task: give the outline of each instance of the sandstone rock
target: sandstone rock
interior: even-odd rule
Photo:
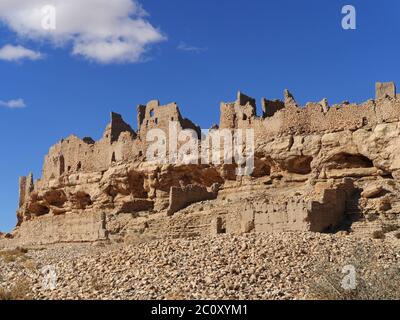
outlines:
[[[367,198],[374,198],[378,197],[383,193],[384,189],[382,186],[378,185],[369,185],[369,186],[365,188],[361,194],[362,197]]]

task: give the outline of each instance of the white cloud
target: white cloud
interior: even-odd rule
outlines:
[[[14,99],[16,100],[2,101],[0,99],[0,106],[12,109],[16,109],[25,108],[26,106],[26,105],[23,99]]]
[[[34,51],[21,46],[16,46],[10,45],[8,44],[1,48],[0,49],[0,60],[13,61],[18,61],[26,59],[31,60],[37,60],[42,58],[43,57],[41,53],[39,52]]]
[[[192,52],[199,53],[207,50],[207,48],[198,47],[186,44],[185,42],[180,42],[180,43],[177,48],[178,50]]]
[[[72,54],[91,60],[102,63],[127,62],[138,62],[149,45],[166,39],[160,32],[147,21],[147,14],[136,0],[17,0],[0,0],[0,20],[21,37],[39,41],[48,40],[56,47],[72,45]],[[47,16],[42,12],[42,8],[49,5],[54,5],[56,14],[55,19],[55,30],[46,30],[41,24]]]

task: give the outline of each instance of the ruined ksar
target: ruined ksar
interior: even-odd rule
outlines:
[[[110,122],[99,142],[87,137],[81,139],[72,135],[52,147],[45,158],[41,178],[35,181],[32,175],[20,178],[20,196],[17,214],[18,224],[8,238],[21,245],[48,244],[66,242],[124,241],[131,242],[147,239],[177,238],[229,233],[300,231],[333,232],[344,230],[364,237],[377,229],[386,233],[388,225],[398,224],[400,207],[400,100],[393,83],[376,83],[376,98],[358,105],[345,102],[331,107],[326,99],[316,103],[308,103],[303,107],[299,106],[292,95],[286,90],[283,101],[262,99],[263,115],[257,116],[255,100],[239,92],[235,102],[220,104],[220,123],[214,130],[254,129],[254,169],[249,177],[235,175],[235,164],[158,164],[146,161],[147,133],[155,128],[168,132],[170,121],[177,122],[178,130],[191,129],[201,135],[200,128],[182,116],[177,105],[173,103],[161,107],[157,100],[138,106],[138,130],[134,131],[118,114],[112,113]]]

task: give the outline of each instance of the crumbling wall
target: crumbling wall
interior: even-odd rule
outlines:
[[[262,99],[263,117],[257,117],[255,106],[251,103],[239,104],[250,100],[241,97],[242,94],[239,91],[237,100],[233,103],[221,103],[221,111],[220,128],[238,129],[251,128],[255,129],[257,137],[291,134],[333,132],[348,130],[356,130],[365,127],[370,128],[380,123],[399,121],[400,117],[400,102],[397,98],[396,91],[394,83],[376,83],[376,100],[370,100],[359,105],[346,102],[337,105],[329,106],[327,100],[325,99],[317,103],[307,103],[305,107],[300,107],[296,102],[292,94],[286,90],[284,94],[285,98],[283,102],[278,100],[273,101]]]
[[[21,207],[25,204],[28,199],[31,192],[33,191],[34,187],[33,174],[31,173],[26,177],[20,177],[19,182],[19,207]]]
[[[290,231],[307,231],[309,227],[308,223],[306,221],[308,214],[307,205],[307,201],[300,199],[291,199],[291,200],[280,202],[277,201],[273,202],[267,202],[256,204],[255,209],[254,220],[255,232],[264,232],[268,233]]]
[[[105,226],[105,217],[104,213],[95,212],[89,213],[82,214],[68,214],[56,216],[44,216],[38,219],[27,221],[17,228],[14,233],[20,245],[32,245],[49,244],[67,242],[92,242],[107,239],[107,234]]]
[[[170,215],[182,209],[191,204],[196,202],[215,199],[217,196],[217,187],[215,186],[212,187],[212,191],[208,191],[206,187],[201,185],[195,184],[189,184],[189,185],[178,187],[173,186],[170,190],[169,205],[167,212]]]
[[[278,111],[284,108],[285,106],[283,102],[279,100],[273,100],[273,101],[263,98],[262,101],[263,118],[264,117],[271,117]]]
[[[237,203],[233,212],[228,211],[225,216],[220,216],[219,224],[224,226],[227,233],[259,232],[264,233],[270,233],[290,231],[304,231],[323,232],[332,231],[342,223],[346,210],[346,201],[351,198],[354,191],[354,185],[352,179],[345,179],[341,182],[336,182],[333,180],[317,183],[315,187],[304,194],[304,189],[301,193],[297,192],[280,195],[278,191],[274,197],[256,197],[247,201],[243,204]],[[216,221],[214,227],[217,227],[218,221]]]
[[[121,115],[113,112],[111,112],[111,126],[110,139],[111,143],[118,141],[119,135],[123,132],[129,132],[132,136],[133,138],[136,137],[136,133],[132,130],[131,126],[125,122],[124,121]]]
[[[147,132],[152,129],[160,129],[165,133],[168,138],[169,134],[169,128],[171,122],[177,123],[178,129],[177,127],[178,132],[184,129],[191,129],[196,132],[198,137],[200,137],[200,128],[188,119],[182,117],[178,107],[176,103],[172,103],[162,106],[160,104],[158,100],[153,100],[144,105],[139,105],[137,109],[138,113],[138,130],[140,139],[144,142],[146,142]]]
[[[130,219],[128,223],[122,221],[125,217],[120,215],[115,217],[117,223],[122,222],[120,224],[124,226],[120,232],[116,234],[116,238],[121,238],[128,243],[134,243],[158,239],[160,240],[182,238],[190,238],[204,236],[210,236],[210,227],[212,223],[213,217],[212,213],[198,212],[199,213],[183,214],[177,214],[170,216],[151,215],[146,218],[142,218]],[[111,223],[107,223],[107,225],[111,225]]]
[[[244,94],[239,91],[237,94],[237,98],[235,102],[231,103],[221,103],[220,108],[220,129],[247,128],[251,126],[253,120],[256,115],[256,104],[255,99],[251,98]]]
[[[41,184],[45,184],[64,175],[101,171],[107,170],[114,162],[125,161],[132,159],[140,153],[140,144],[135,140],[136,134],[128,124],[123,121],[121,115],[112,112],[110,116],[111,120],[107,126],[101,139],[95,143],[91,137],[86,137],[82,139],[72,135],[51,147],[49,152],[45,159],[42,172]]]

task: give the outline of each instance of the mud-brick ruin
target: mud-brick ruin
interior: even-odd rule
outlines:
[[[118,114],[112,113],[110,122],[99,142],[87,137],[81,139],[72,135],[52,147],[44,161],[42,177],[35,181],[32,175],[20,178],[18,225],[10,236],[23,245],[48,244],[61,242],[130,241],[214,235],[221,233],[278,232],[290,230],[329,232],[343,230],[365,237],[375,230],[387,231],[399,224],[400,206],[400,98],[393,83],[377,83],[376,97],[359,105],[346,102],[331,107],[326,99],[316,103],[308,103],[303,107],[299,106],[292,95],[286,90],[283,101],[262,99],[262,116],[257,115],[256,100],[239,92],[235,102],[221,104],[219,129],[255,129],[255,153],[254,170],[251,176],[236,176],[235,165],[179,165],[169,164],[159,165],[146,161],[146,134],[150,128],[159,128],[168,131],[168,122],[177,121],[179,130],[192,129],[200,134],[200,129],[190,120],[183,118],[176,103],[161,106],[157,100],[138,106],[138,130],[134,131]]]

